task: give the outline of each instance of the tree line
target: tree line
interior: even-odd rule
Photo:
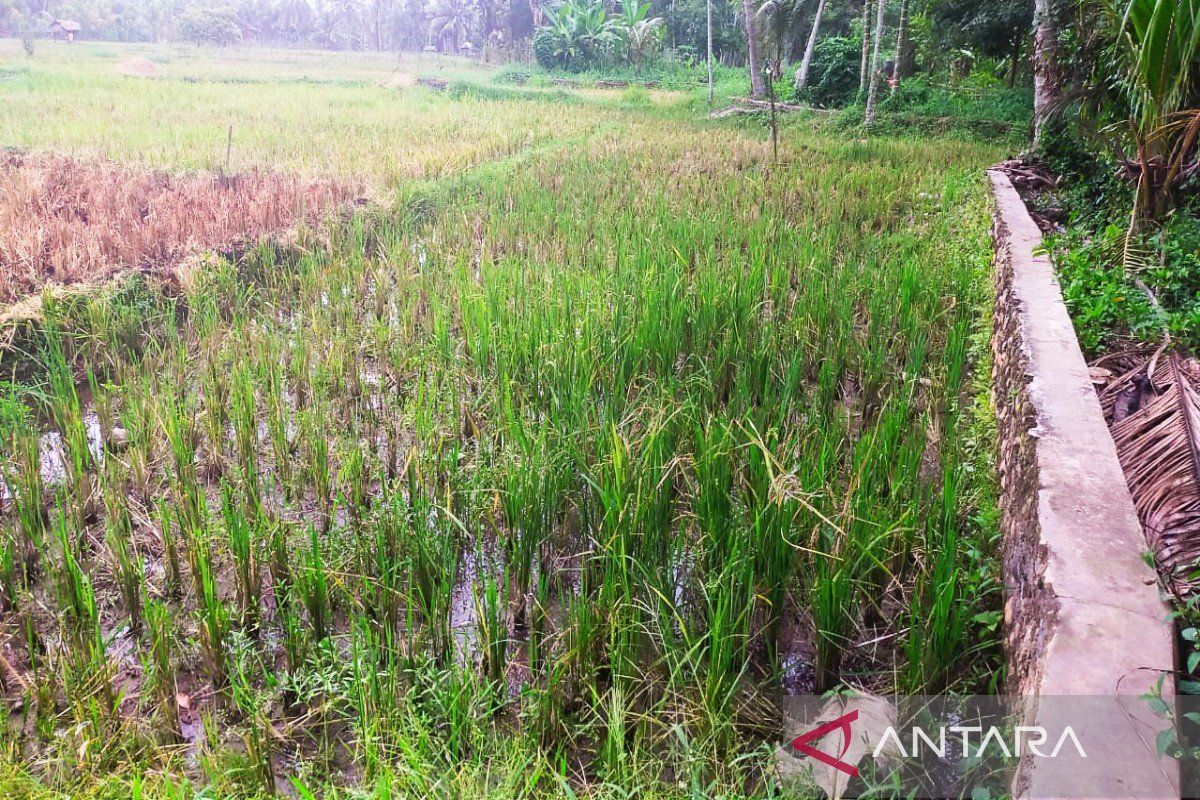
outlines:
[[[333,48],[389,50],[434,48],[481,52],[490,45],[528,44],[539,27],[551,28],[563,13],[573,19],[599,9],[611,21],[631,14],[622,0],[244,0],[0,0],[0,35],[43,37],[54,18],[80,22],[82,38],[138,42],[200,40],[215,43],[273,43]],[[821,38],[860,37],[864,26],[882,16],[886,27],[893,29],[904,17],[908,34],[900,57],[912,65],[937,66],[965,50],[971,58],[1019,57],[1033,14],[1028,0],[883,0],[882,5],[862,0],[711,0],[682,0],[651,0],[643,19],[660,20],[663,48],[685,62],[708,58],[709,16],[711,10],[712,54],[719,63],[771,68],[813,57]]]

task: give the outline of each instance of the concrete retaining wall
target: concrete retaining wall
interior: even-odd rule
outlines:
[[[1030,698],[1066,695],[1131,696],[1120,719],[1111,720],[1113,754],[1088,753],[1088,768],[1100,770],[1097,784],[1105,797],[1179,797],[1176,762],[1155,756],[1153,733],[1165,726],[1137,696],[1149,691],[1173,666],[1173,633],[1151,569],[1141,557],[1147,546],[1048,256],[1033,254],[1043,238],[1005,174],[989,171],[995,204],[996,290],[993,342],[993,389],[1000,434],[998,465],[1001,487],[1006,640],[1010,670],[1008,691]],[[1025,760],[1015,790],[1023,797],[1061,797],[1073,779],[1051,760]],[[1129,748],[1144,750],[1140,768],[1130,767]],[[1028,716],[1040,714],[1035,701]]]

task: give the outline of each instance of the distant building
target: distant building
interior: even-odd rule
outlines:
[[[81,25],[77,21],[64,19],[55,19],[49,27],[49,31],[57,38],[64,39],[69,42],[74,42],[76,36],[81,30]]]

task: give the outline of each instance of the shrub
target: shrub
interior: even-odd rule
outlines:
[[[1069,309],[1082,349],[1090,356],[1102,351],[1114,332],[1142,339],[1154,339],[1160,324],[1153,308],[1122,267],[1119,258],[1114,256],[1114,251],[1118,251],[1123,232],[1114,226],[1095,237],[1086,238],[1077,232],[1057,236],[1050,241],[1066,304]]]
[[[188,6],[179,21],[179,33],[185,39],[196,43],[224,45],[234,44],[241,41],[242,35],[236,11],[232,7],[222,6],[210,8],[197,4]]]
[[[825,37],[818,42],[814,50],[809,73],[809,82],[805,89],[797,94],[798,100],[820,107],[838,107],[846,105],[854,99],[858,89],[861,54],[861,41],[853,37]]]
[[[611,46],[598,37],[584,36],[575,37],[566,35],[552,28],[539,28],[534,36],[532,44],[534,55],[540,66],[548,70],[557,69],[573,72],[581,72],[602,67],[611,61]]]
[[[954,117],[969,121],[1025,124],[1029,118],[1032,106],[1032,96],[1026,88],[1007,89],[1001,82],[982,77],[977,81],[966,79],[959,85],[948,86],[935,83],[927,77],[910,77],[901,82],[896,91],[886,95],[881,106],[883,110],[932,117]]]
[[[531,45],[533,53],[538,64],[545,69],[553,69],[559,66],[559,56],[564,44],[562,35],[549,28],[539,28],[533,36]]]

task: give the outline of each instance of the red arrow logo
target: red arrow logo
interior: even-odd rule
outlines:
[[[831,721],[824,723],[816,728],[795,738],[790,744],[794,749],[852,777],[858,777],[859,773],[857,767],[839,760],[848,752],[851,741],[851,723],[858,719],[859,711],[855,709]],[[834,730],[841,730],[843,747],[836,758],[810,745]]]

